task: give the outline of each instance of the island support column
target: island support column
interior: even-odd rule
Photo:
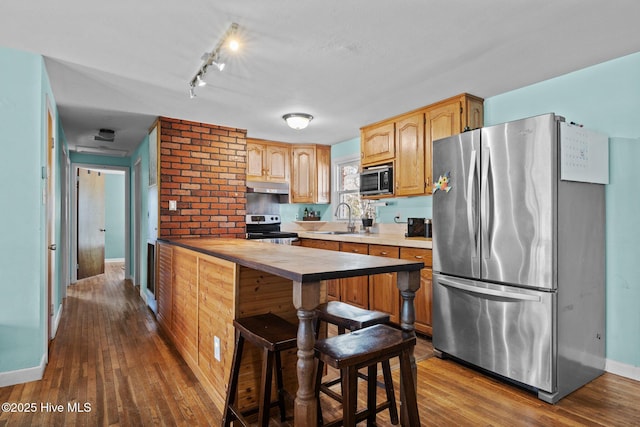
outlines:
[[[295,399],[294,416],[294,425],[298,427],[317,427],[317,403],[314,386],[314,373],[315,369],[314,352],[315,339],[313,325],[314,310],[319,305],[320,297],[320,281],[310,282],[305,283],[293,281],[293,302],[299,321],[297,339],[298,352],[297,370],[298,388]]]
[[[415,304],[414,306],[415,292],[420,288],[420,271],[403,271],[397,273],[397,287],[400,292],[402,300],[400,318],[400,325],[402,330],[408,337],[415,336]],[[401,412],[401,426],[407,426],[408,414],[407,416],[404,394],[404,389],[401,382],[400,387],[401,394],[400,398]],[[410,361],[413,378],[413,385],[416,390],[417,397],[417,369],[414,352],[412,348],[410,356]],[[402,383],[402,378],[399,379]]]

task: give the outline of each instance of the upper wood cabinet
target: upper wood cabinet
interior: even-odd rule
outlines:
[[[420,195],[425,194],[425,167],[427,163],[425,161],[425,117],[424,112],[416,112],[400,118],[395,122],[397,148],[396,165],[394,172],[394,177],[395,193],[397,196]]]
[[[394,194],[389,196],[372,196],[364,198],[422,195],[431,194],[433,189],[432,174],[432,141],[460,133],[467,129],[474,129],[483,126],[483,99],[467,94],[462,94],[428,106],[361,128],[361,144],[362,166],[394,162]]]
[[[361,165],[368,165],[393,160],[395,153],[395,125],[394,121],[388,121],[361,128]]]
[[[292,165],[291,194],[291,203],[330,203],[330,171],[331,167],[330,152],[330,146],[316,145],[292,145],[291,152]]]
[[[247,139],[247,181],[289,182],[290,148],[289,144],[282,144],[273,142],[254,139]]]

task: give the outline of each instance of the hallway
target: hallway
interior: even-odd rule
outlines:
[[[68,426],[79,425],[94,426],[113,425],[128,426],[189,425],[218,425],[220,416],[200,384],[179,355],[158,330],[153,313],[147,308],[130,281],[124,281],[123,263],[106,263],[105,274],[82,280],[69,287],[63,314],[56,338],[50,347],[50,362],[46,369],[43,380],[0,389],[0,402],[37,403],[36,413],[0,413],[0,426],[46,426],[53,425]],[[63,405],[63,410],[54,412],[55,405]],[[80,410],[71,411],[69,405]],[[52,405],[48,410],[47,403]]]

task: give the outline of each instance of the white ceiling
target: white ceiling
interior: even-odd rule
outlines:
[[[290,142],[335,143],[359,136],[359,127],[466,91],[485,98],[635,52],[640,51],[640,2],[636,0],[335,0],[313,1],[291,0],[163,0],[147,1],[115,0],[96,2],[81,0],[4,0],[0,9],[0,45],[43,54],[69,147],[100,146],[131,151],[139,144],[155,117],[159,115],[245,129],[250,137]],[[188,83],[202,64],[201,55],[212,50],[232,22],[238,23],[243,44],[240,53],[228,57],[222,74],[211,68],[207,75],[208,86],[196,89],[197,98],[189,99]],[[308,128],[297,132],[286,127],[281,115],[297,111],[309,113],[315,117]],[[101,127],[116,130],[115,143],[92,141]]]

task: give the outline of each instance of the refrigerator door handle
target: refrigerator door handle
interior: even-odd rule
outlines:
[[[438,281],[441,285],[480,295],[485,295],[498,297],[514,301],[525,301],[540,302],[541,300],[540,296],[505,291],[493,290],[495,289],[482,288],[461,283],[447,278],[439,277]]]
[[[482,158],[481,196],[481,233],[482,255],[485,259],[489,259],[491,256],[490,250],[489,233],[490,220],[489,215],[489,194],[488,196],[490,160],[491,161],[489,148],[483,149]]]
[[[469,238],[472,243],[473,241],[473,257],[477,256],[476,224],[475,220],[474,211],[472,203],[473,199],[476,162],[477,150],[471,150],[471,158],[469,168],[467,188],[467,217]]]

